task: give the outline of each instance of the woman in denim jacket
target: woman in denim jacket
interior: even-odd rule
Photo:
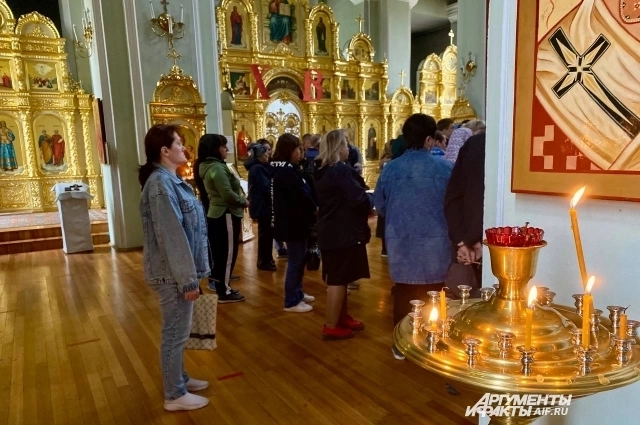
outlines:
[[[189,393],[207,388],[208,382],[189,378],[183,368],[183,349],[190,334],[194,302],[199,296],[199,281],[209,275],[207,232],[202,206],[195,196],[190,186],[176,175],[177,167],[187,162],[182,143],[174,126],[156,125],[149,130],[145,138],[145,150],[147,161],[139,170],[139,181],[143,189],[139,208],[142,217],[144,236],[144,267],[145,279],[153,290],[158,294],[163,322],[162,328],[160,357],[165,399],[164,408],[168,411],[197,409],[208,405],[208,399]]]

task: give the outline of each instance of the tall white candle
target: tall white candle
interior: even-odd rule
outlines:
[[[184,8],[182,4],[181,5],[181,12],[180,23],[184,23]]]
[[[152,19],[155,19],[156,18],[153,5],[152,0],[149,1],[151,14]]]
[[[73,28],[73,32],[75,41],[78,42],[78,37],[76,31],[76,27],[74,23]]]
[[[168,30],[169,34],[173,34],[173,20],[171,16],[169,16],[167,21],[168,23]]]

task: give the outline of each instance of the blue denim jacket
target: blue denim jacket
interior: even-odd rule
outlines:
[[[142,217],[144,236],[144,271],[145,281],[176,284],[181,292],[187,292],[197,288],[200,280],[210,274],[208,255],[207,227],[201,202],[196,198],[191,187],[175,174],[159,165],[148,179],[143,189],[139,209]]]
[[[424,148],[419,150],[407,150],[402,156],[389,162],[383,169],[374,193],[374,201],[378,214],[385,218],[385,237],[391,277],[395,283],[418,284],[440,283],[445,281],[450,263],[450,243],[444,211],[444,198],[446,189],[452,170],[452,165],[440,157],[434,156]]]

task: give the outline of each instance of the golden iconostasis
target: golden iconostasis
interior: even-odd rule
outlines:
[[[94,99],[81,88],[69,75],[66,63],[65,41],[50,20],[36,12],[25,15],[16,20],[5,1],[0,1],[0,212],[21,211],[42,211],[56,209],[55,196],[51,189],[55,183],[81,181],[88,184],[93,195],[92,207],[104,206],[99,162],[104,159],[104,150],[94,142],[102,137],[94,128]]]
[[[402,83],[392,95],[388,96],[388,63],[374,61],[374,50],[370,37],[362,31],[362,18],[359,31],[346,45],[340,41],[339,26],[331,9],[323,2],[311,8],[306,0],[223,0],[216,11],[220,52],[220,68],[222,88],[233,95],[232,114],[235,149],[238,160],[246,157],[248,144],[263,137],[273,142],[284,132],[299,135],[306,133],[323,133],[339,127],[346,131],[351,142],[359,147],[367,164],[373,165],[381,153],[385,142],[397,135],[407,117],[416,112],[428,113],[438,119],[450,116],[457,100],[456,83],[457,49],[452,43],[441,57],[434,55],[424,62],[420,72],[419,93],[415,95]]]

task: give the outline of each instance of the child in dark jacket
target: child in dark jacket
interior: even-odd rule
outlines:
[[[271,181],[273,169],[269,163],[270,152],[269,145],[257,144],[250,148],[251,159],[245,162],[244,166],[249,172],[249,194],[250,205],[249,209],[250,217],[258,223],[258,250],[257,269],[265,271],[275,271],[276,269],[272,254],[272,248],[273,232],[271,218]]]

